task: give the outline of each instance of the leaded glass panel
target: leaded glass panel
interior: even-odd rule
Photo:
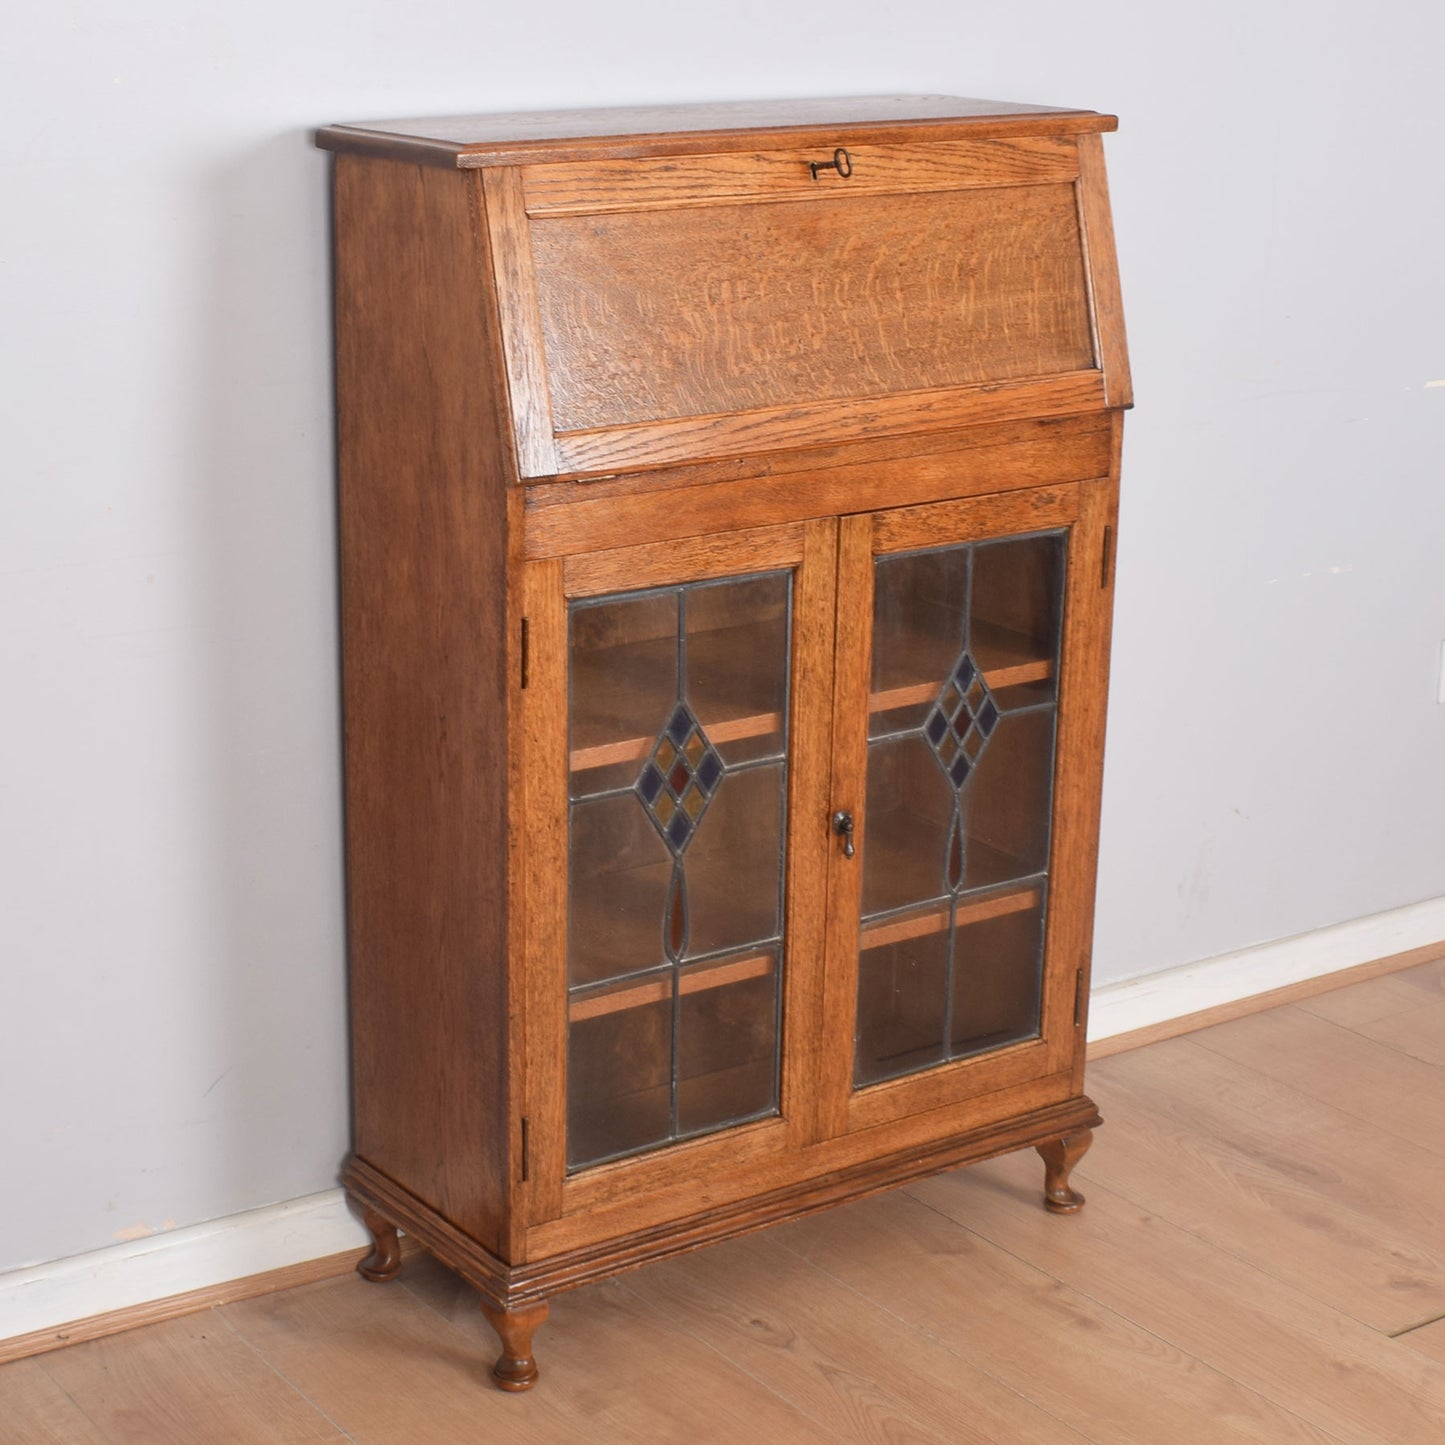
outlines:
[[[777,1112],[792,573],[773,573],[577,601],[570,609],[568,972],[568,1165],[574,1169]]]
[[[1065,549],[1065,534],[1058,532],[883,557],[876,561],[858,1000],[854,1079],[859,1087],[1037,1036],[1039,1029]]]

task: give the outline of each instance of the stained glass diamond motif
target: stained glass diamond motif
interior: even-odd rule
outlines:
[[[689,844],[725,773],[722,760],[686,702],[679,702],[635,784],[636,792],[673,855],[680,857]]]
[[[966,650],[957,661],[948,680],[944,684],[924,724],[924,733],[944,774],[956,790],[961,790],[975,766],[997,724],[1000,715],[986,682]]]

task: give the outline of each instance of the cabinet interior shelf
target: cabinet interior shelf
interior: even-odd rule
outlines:
[[[758,622],[700,632],[687,637],[690,678],[689,697],[710,738],[719,745],[782,733],[783,719],[774,692],[777,622]],[[635,705],[634,698],[656,691],[655,678],[676,666],[676,641],[671,638],[641,640],[573,653],[576,704],[569,762],[573,773],[646,759],[656,742],[656,733],[619,738],[607,736]],[[972,625],[971,651],[993,691],[1052,678],[1054,662],[1028,635],[976,618]],[[885,658],[880,686],[869,692],[868,709],[871,714],[927,703],[937,695],[957,654],[920,657],[921,648],[905,647],[891,667]],[[707,678],[727,678],[731,684],[727,697],[709,697]]]
[[[944,931],[949,927],[950,904],[946,901],[926,910],[899,915],[893,914],[874,920],[863,920],[860,945],[865,951]],[[1020,888],[997,891],[980,898],[963,900],[957,905],[956,922],[959,927],[1035,908],[1041,903],[1042,887],[1036,881]]]
[[[600,992],[591,992],[569,1000],[568,1019],[573,1023],[670,1000],[672,995],[672,979],[669,971]],[[680,994],[685,996],[766,976],[774,969],[774,949],[718,960],[715,964],[686,966],[678,985]]]

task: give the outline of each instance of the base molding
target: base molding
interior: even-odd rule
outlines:
[[[820,1175],[687,1218],[537,1260],[512,1265],[500,1259],[363,1159],[352,1156],[343,1173],[344,1188],[355,1201],[398,1227],[467,1280],[496,1309],[513,1310],[545,1300],[551,1296],[652,1262],[858,1199],[962,1165],[1091,1130],[1102,1122],[1093,1101],[1081,1096],[908,1151]]]

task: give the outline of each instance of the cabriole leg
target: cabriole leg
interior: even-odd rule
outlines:
[[[544,1301],[508,1310],[497,1309],[483,1300],[481,1309],[500,1339],[503,1350],[491,1373],[498,1387],[510,1391],[524,1391],[533,1387],[540,1375],[532,1351],[532,1337],[548,1317],[548,1304]]]
[[[373,1250],[357,1264],[358,1272],[370,1282],[387,1282],[396,1279],[401,1267],[400,1247],[396,1227],[367,1207],[363,1213],[363,1221],[373,1240]]]
[[[1073,1169],[1089,1148],[1092,1141],[1092,1130],[1084,1129],[1036,1147],[1046,1167],[1045,1195],[1044,1202],[1046,1208],[1055,1213],[1070,1213],[1078,1211],[1085,1202],[1084,1196],[1070,1187],[1070,1176]]]

